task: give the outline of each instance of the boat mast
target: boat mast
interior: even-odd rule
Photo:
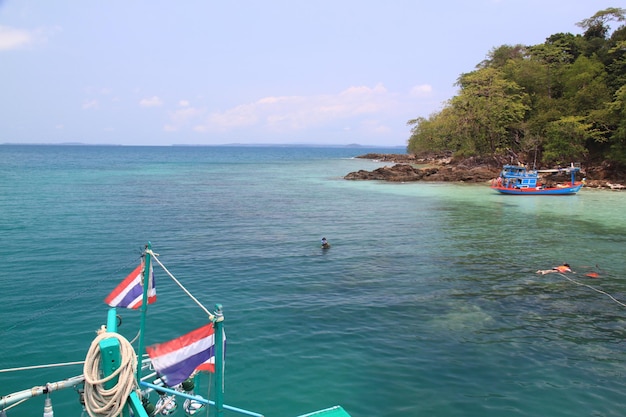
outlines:
[[[224,390],[224,340],[223,321],[224,319],[221,304],[216,304],[215,319],[214,323],[215,327],[214,331],[215,337],[215,404],[217,415],[219,417],[223,416],[224,404],[223,396]]]
[[[152,252],[151,247],[151,242],[148,242],[145,249],[144,254],[145,259],[144,263],[143,284],[143,295],[141,309],[140,334],[137,355],[140,364],[144,348],[144,337],[148,299],[149,280],[151,279],[150,274],[151,256]],[[137,381],[141,381],[141,366],[137,366]]]

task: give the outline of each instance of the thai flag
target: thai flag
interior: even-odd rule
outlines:
[[[197,371],[202,371],[214,373],[215,371],[215,355],[212,355],[208,360],[202,363],[198,366],[196,368]],[[225,354],[226,338],[224,330],[222,328],[222,332],[223,338],[222,337],[224,347],[222,351],[224,356]],[[222,360],[226,359],[223,356]]]
[[[110,307],[120,307],[134,309],[141,307],[143,299],[143,283],[144,261],[123,280],[104,300]],[[154,276],[152,264],[150,265],[148,296],[148,304],[153,304],[156,300],[156,293]]]
[[[169,387],[174,386],[189,378],[196,368],[210,362],[212,358],[214,364],[215,350],[215,346],[214,327],[212,322],[178,338],[164,343],[147,347],[146,351],[151,359],[154,368]]]

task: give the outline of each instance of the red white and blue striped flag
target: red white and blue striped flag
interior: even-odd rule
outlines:
[[[196,368],[212,364],[214,368],[215,346],[214,327],[212,322],[208,324],[182,336],[167,342],[147,347],[146,351],[151,359],[154,368],[169,387],[174,386],[189,378]]]
[[[215,355],[213,354],[208,360],[202,363],[198,366],[196,368],[197,371],[202,371],[214,373],[215,371]],[[224,356],[225,355],[226,345],[226,336],[224,331],[222,328],[222,335],[223,345],[224,347],[222,352]],[[226,359],[223,356],[223,361]]]
[[[139,266],[124,279],[104,300],[110,307],[120,307],[134,309],[141,307],[143,300],[143,284],[144,262],[142,261]],[[153,268],[151,263],[150,266],[148,296],[148,304],[153,304],[156,300],[156,292]]]

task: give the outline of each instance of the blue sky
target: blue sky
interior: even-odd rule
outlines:
[[[405,122],[416,117],[428,117],[456,93],[455,82],[461,73],[472,71],[495,46],[542,43],[550,35],[562,32],[583,33],[576,23],[608,7],[624,7],[615,1],[591,0],[375,0],[266,0],[217,1],[209,0],[154,1],[134,0],[82,1],[0,0],[0,111],[0,143],[80,143],[140,145],[266,143],[404,146],[411,132]]]

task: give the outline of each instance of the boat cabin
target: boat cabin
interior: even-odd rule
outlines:
[[[501,173],[502,186],[508,188],[537,188],[538,175],[536,171],[528,171],[525,166],[513,165],[504,165],[503,169]]]

